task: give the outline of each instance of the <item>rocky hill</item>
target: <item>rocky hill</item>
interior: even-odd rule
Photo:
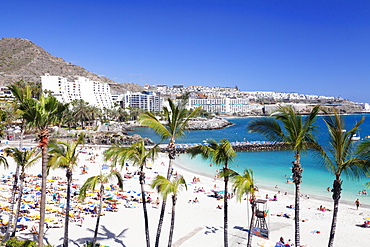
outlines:
[[[27,39],[13,38],[2,38],[0,41],[0,85],[5,85],[22,79],[25,81],[41,82],[40,76],[47,73],[64,77],[74,80],[76,77],[81,76],[97,81],[105,82],[109,83],[112,93],[120,93],[128,91],[134,91],[132,92],[142,91],[143,89],[140,85],[133,83],[118,83],[106,77],[100,76],[86,70],[82,67],[72,64],[63,60],[62,58],[53,56],[43,49]]]

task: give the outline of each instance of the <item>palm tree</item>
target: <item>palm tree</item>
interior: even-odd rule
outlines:
[[[19,216],[19,213],[22,200],[23,192],[23,187],[25,176],[25,170],[30,167],[34,165],[39,159],[41,157],[40,152],[38,149],[26,150],[22,150],[22,151],[16,148],[6,148],[5,151],[7,156],[11,156],[17,165],[21,168],[19,184],[19,188],[18,199],[15,217],[15,222],[14,226],[12,236],[15,236],[17,225],[17,220]],[[11,228],[12,223],[9,223],[8,226],[9,229]],[[9,235],[10,233],[12,230],[9,230],[9,231]]]
[[[62,169],[66,169],[67,187],[66,209],[65,226],[64,239],[63,246],[66,247],[68,246],[69,213],[70,206],[71,192],[73,169],[78,166],[78,156],[79,154],[78,149],[79,145],[84,144],[84,136],[83,134],[74,142],[57,142],[59,143],[51,142],[49,145],[49,155],[50,153],[49,159],[48,168],[56,169],[57,168]]]
[[[247,247],[251,247],[252,241],[252,230],[254,226],[255,217],[256,209],[255,185],[255,182],[253,176],[253,170],[251,169],[246,169],[242,175],[238,174],[233,177],[234,182],[233,185],[233,189],[235,194],[238,201],[241,202],[242,198],[243,198],[244,194],[249,195],[250,193],[250,199],[249,199],[251,206],[251,210],[252,210],[250,223],[248,235],[248,240]]]
[[[42,150],[42,175],[41,188],[40,211],[40,220],[39,227],[38,246],[43,247],[44,226],[45,218],[46,194],[46,185],[47,171],[48,155],[47,151],[48,147],[49,137],[49,126],[53,125],[59,122],[64,112],[68,105],[58,102],[56,98],[52,96],[45,97],[41,94],[40,100],[31,99],[27,99],[21,106],[21,110],[24,111],[23,116],[28,123],[31,127],[35,127],[39,132],[39,143],[37,147],[40,147]]]
[[[332,247],[334,243],[334,238],[336,229],[339,203],[342,187],[342,181],[341,177],[342,173],[352,178],[358,178],[365,175],[370,172],[370,155],[369,140],[365,140],[355,147],[352,138],[356,133],[364,120],[364,117],[358,122],[355,125],[351,130],[345,132],[345,124],[343,118],[334,110],[334,116],[331,116],[324,118],[325,123],[328,128],[329,138],[329,146],[327,150],[319,149],[323,159],[323,163],[329,171],[335,175],[335,179],[333,182],[332,197],[334,202],[332,223],[328,246]]]
[[[168,152],[169,162],[167,174],[167,179],[170,179],[172,172],[172,165],[176,155],[175,142],[176,138],[179,138],[184,135],[184,131],[187,125],[189,120],[202,108],[200,107],[197,108],[189,114],[185,107],[186,106],[187,98],[186,98],[176,105],[171,99],[167,99],[170,107],[171,108],[163,107],[164,115],[167,124],[162,124],[159,120],[153,113],[149,112],[140,115],[139,122],[144,125],[151,127],[157,134],[161,136],[162,140],[169,139],[169,143],[167,147]],[[157,231],[156,238],[155,247],[159,247],[159,241],[162,225],[163,223],[166,204],[166,200],[167,199],[163,198]]]
[[[89,113],[89,117],[90,123],[91,125],[95,125],[96,127],[97,123],[97,120],[102,117],[102,112],[100,108],[93,106],[89,106],[88,109]]]
[[[145,226],[145,230],[147,246],[150,247],[149,227],[149,223],[146,205],[145,190],[144,192],[145,176],[144,168],[149,160],[154,160],[157,152],[159,151],[157,145],[150,149],[146,151],[144,140],[142,139],[127,147],[118,146],[116,145],[111,147],[104,152],[105,160],[109,160],[112,159],[112,163],[115,167],[119,163],[122,167],[128,159],[130,161],[134,164],[132,165],[138,166],[140,171],[139,176],[139,180],[141,188],[141,193],[143,205],[144,218]]]
[[[110,173],[106,174],[101,174],[88,178],[82,186],[80,190],[80,192],[79,199],[83,200],[86,198],[86,194],[88,190],[90,190],[94,191],[95,187],[99,184],[100,184],[100,191],[99,189],[100,197],[99,208],[98,212],[96,225],[93,239],[92,246],[95,246],[97,237],[100,219],[102,209],[102,205],[104,192],[104,186],[112,180],[117,178],[118,184],[120,189],[123,189],[123,179],[120,173],[114,171],[110,171]]]
[[[220,141],[219,143],[212,139],[207,140],[207,145],[201,145],[191,148],[188,150],[192,158],[200,154],[203,159],[211,159],[214,164],[219,165],[224,165],[221,173],[224,180],[224,189],[225,193],[224,200],[224,246],[227,247],[228,245],[228,185],[229,179],[233,172],[229,169],[228,164],[233,161],[234,157],[236,157],[236,153],[233,149],[229,141],[225,139]]]
[[[300,161],[300,153],[307,150],[307,149],[318,145],[313,132],[316,130],[315,123],[316,117],[321,108],[318,104],[311,111],[309,115],[303,118],[292,106],[280,106],[271,114],[272,118],[259,118],[250,122],[248,126],[249,132],[254,132],[262,134],[269,140],[274,141],[285,142],[295,153],[295,160],[293,163],[292,171],[293,175],[293,181],[295,184],[295,245],[300,247],[300,219],[299,215],[300,201],[300,185],[302,181],[302,174],[303,170]]]
[[[88,121],[89,119],[89,103],[81,99],[76,99],[71,102],[71,104],[73,108],[73,115],[78,122],[80,122],[82,130],[83,128],[84,130],[84,122]]]
[[[16,83],[8,86],[12,93],[15,99],[11,104],[13,111],[12,115],[17,116],[21,118],[21,126],[20,124],[21,129],[20,136],[19,149],[22,150],[23,146],[23,137],[25,129],[25,125],[26,121],[23,115],[24,113],[23,109],[26,102],[31,99],[32,95],[31,91],[30,86],[22,81]],[[17,163],[11,195],[11,206],[10,210],[13,212],[15,204],[15,197],[18,183],[20,166]],[[8,240],[10,236],[13,219],[13,215],[10,213],[9,217],[7,230],[4,237],[2,241],[4,244]]]
[[[171,223],[169,237],[168,247],[172,247],[172,240],[174,227],[175,217],[175,208],[177,199],[177,195],[181,188],[185,187],[185,189],[187,189],[187,185],[184,178],[181,176],[171,181],[166,178],[162,176],[158,175],[152,184],[152,188],[156,188],[158,192],[162,195],[163,198],[167,198],[168,194],[172,194],[172,206],[171,219]]]

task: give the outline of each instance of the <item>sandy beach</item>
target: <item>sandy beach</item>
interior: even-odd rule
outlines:
[[[223,190],[223,181],[184,168],[186,164],[174,164],[174,172],[183,175],[188,185],[187,190],[180,191],[177,202],[173,246],[189,247],[200,246],[223,246],[223,210],[216,208],[224,202],[213,197],[213,189]],[[125,207],[125,199],[117,199],[118,212],[105,211],[101,219],[98,237],[98,242],[103,245],[114,247],[125,246],[130,247],[145,246],[144,222],[142,203],[132,203],[132,208]],[[301,229],[301,244],[309,247],[326,246],[329,238],[332,216],[332,211],[321,211],[317,209],[321,206],[332,209],[333,202],[319,200],[312,196],[311,198],[303,197],[301,199]],[[294,204],[293,193],[289,192],[285,196],[283,191],[278,195],[278,188],[265,188],[257,183],[260,189],[257,193],[258,199],[265,199],[267,193],[271,200],[276,193],[277,201],[267,200],[268,215],[267,219],[270,241],[277,242],[282,237],[286,240],[291,239],[294,243],[294,210],[286,207]],[[354,204],[340,203],[334,246],[366,246],[370,236],[370,229],[357,226],[363,223],[365,217],[370,217],[370,209],[361,206],[357,211]],[[229,202],[229,246],[246,246],[250,213],[248,201],[244,200],[240,203],[233,197]],[[93,148],[85,147],[79,155],[79,168],[75,169],[73,176],[75,185],[81,185],[88,177],[98,175],[104,164],[111,165],[103,160],[102,152],[104,148]],[[81,226],[81,221],[71,222],[69,230],[70,246],[82,246],[87,241],[92,239],[96,222],[96,218],[76,208],[74,214],[84,218]],[[146,191],[150,192],[149,196],[154,200],[160,196],[149,186],[157,174],[166,175],[168,159],[166,154],[160,154],[146,172]],[[62,217],[58,217],[55,211],[50,210],[46,215],[58,221],[59,228],[47,228],[45,235],[45,242],[61,247],[64,231]],[[1,166],[0,173],[4,176],[1,185],[1,207],[8,205],[6,198],[11,194],[7,191],[9,179],[6,183],[7,176],[15,170],[14,162],[9,157],[10,169],[4,170]],[[154,204],[148,204],[151,243],[154,247],[155,237],[160,209]],[[162,231],[160,246],[167,246],[170,223],[171,200],[168,200]],[[129,196],[128,191],[140,192],[138,177],[136,175],[131,178],[126,178],[124,182],[124,191],[119,194]],[[50,182],[53,187],[66,181],[64,170],[52,170],[48,178],[61,177]],[[23,223],[29,226],[27,230],[22,231],[16,234],[21,238],[36,239],[37,235],[31,234],[30,229],[38,221],[34,220]],[[29,169],[26,174],[39,175],[41,170],[41,163]],[[82,208],[88,207],[88,201],[93,202],[96,196],[93,192],[83,205],[73,204]],[[134,174],[137,168],[130,165],[122,169],[123,175],[127,172]],[[256,246],[262,239],[254,236],[252,246]],[[59,209],[59,203],[47,204],[52,208]],[[82,174],[81,166],[87,166],[87,174]],[[2,218],[4,222],[8,221],[8,215],[3,213]],[[64,194],[62,189],[60,203],[65,202]],[[200,182],[192,183],[194,177],[199,178]],[[119,191],[107,189],[107,192],[116,193]],[[39,212],[34,209],[30,209],[30,214]],[[196,198],[200,201],[197,203],[191,202]],[[52,202],[52,193],[47,196]],[[29,183],[29,187],[35,186]]]

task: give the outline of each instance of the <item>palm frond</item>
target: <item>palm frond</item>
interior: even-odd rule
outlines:
[[[37,161],[41,158],[41,154],[40,150],[36,149],[28,150],[20,150],[17,148],[7,148],[6,147],[5,152],[8,156],[12,157],[16,164],[26,169],[35,165]]]
[[[185,180],[182,175],[171,181],[164,177],[160,175],[158,175],[152,183],[151,187],[156,189],[158,193],[160,193],[165,200],[169,194],[173,194],[176,195],[183,187],[187,190],[187,185]]]
[[[322,162],[326,165],[327,170],[336,175],[337,179],[343,174],[348,178],[357,179],[362,176],[364,176],[370,172],[370,150],[367,146],[370,142],[366,141],[363,141],[355,148],[352,138],[354,134],[358,131],[360,126],[364,120],[364,117],[358,122],[348,131],[344,132],[345,126],[344,120],[336,110],[333,110],[333,115],[325,116],[324,121],[328,129],[329,137],[329,149],[320,151],[323,158]]]
[[[249,133],[257,133],[261,134],[267,138],[269,140],[274,141],[278,141],[280,142],[285,141],[284,134],[280,126],[276,120],[271,117],[262,117],[264,118],[259,118],[250,122],[247,127]]]
[[[253,197],[255,193],[255,183],[253,175],[253,170],[251,169],[248,169],[244,170],[243,175],[239,174],[233,177],[233,190],[235,194],[238,201],[240,202],[242,199],[244,195],[251,194]]]
[[[123,166],[126,161],[131,161],[135,166],[144,167],[149,160],[154,160],[159,150],[158,144],[148,150],[146,149],[145,144],[143,139],[138,140],[138,141],[127,147],[116,145],[112,146],[104,152],[105,160],[112,160],[112,164],[116,167],[117,163]]]
[[[87,192],[89,190],[90,190],[94,191],[97,185],[100,181],[100,177],[98,174],[97,176],[89,177],[81,187],[80,189],[79,200],[83,200],[82,201],[86,198]]]
[[[140,115],[139,118],[139,122],[142,124],[151,128],[159,135],[164,138],[167,138],[171,136],[171,135],[168,129],[155,117],[153,113],[149,112],[147,112],[145,113]]]
[[[218,143],[214,140],[213,139],[209,139],[208,141],[207,139],[207,145],[199,145],[195,147],[189,148],[189,150],[188,151],[192,158],[199,155],[204,159],[211,159],[215,164],[219,165],[224,164],[222,165],[227,165],[228,163],[234,161],[232,160],[236,157],[236,153],[232,147],[232,146],[229,141],[225,139],[220,141],[220,143]]]

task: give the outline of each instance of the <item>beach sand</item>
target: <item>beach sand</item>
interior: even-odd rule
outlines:
[[[218,205],[223,205],[223,201],[210,196],[215,185],[219,190],[223,190],[223,181],[192,171],[185,169],[186,165],[174,163],[174,172],[183,175],[188,185],[187,190],[180,191],[176,207],[176,215],[173,242],[173,246],[189,247],[206,246],[223,246],[223,210],[217,209]],[[98,242],[103,245],[114,247],[124,246],[129,247],[146,246],[142,204],[138,204],[136,208],[126,208],[120,203],[118,212],[105,212],[101,219],[98,237]],[[309,247],[326,246],[328,242],[332,217],[332,211],[323,212],[316,209],[321,205],[332,210],[333,202],[320,200],[312,198],[301,197],[301,203],[300,218],[307,221],[300,223],[301,244]],[[279,188],[261,188],[263,185],[256,184],[260,189],[257,193],[258,199],[264,199],[267,193],[271,199],[276,193],[278,201],[267,201],[268,214],[267,219],[270,241],[277,242],[282,237],[286,240],[291,239],[294,243],[294,210],[285,206],[294,204],[294,197],[292,191],[285,195],[283,191],[277,195]],[[346,204],[340,203],[334,246],[367,246],[370,239],[370,229],[356,226],[363,223],[365,217],[370,217],[370,210],[362,206],[356,211],[355,204]],[[248,234],[250,207],[248,201],[237,202],[233,197],[229,202],[229,246],[246,246]],[[85,148],[86,153],[80,153],[79,166],[85,165],[89,168],[87,174],[81,174],[81,168],[75,168],[73,176],[77,184],[82,184],[88,177],[99,174],[102,165],[106,163],[102,159],[102,152],[105,148]],[[85,217],[81,227],[81,221],[70,223],[69,234],[70,246],[82,246],[87,241],[91,241],[94,233],[96,218],[88,214],[80,214]],[[145,189],[151,192],[150,197],[155,200],[159,196],[149,185],[157,174],[166,176],[168,160],[166,154],[161,154],[153,163],[152,169],[146,169],[146,182]],[[151,245],[154,245],[160,209],[153,204],[149,204],[148,209]],[[167,246],[170,223],[172,200],[168,198],[160,242],[160,246]],[[47,228],[44,241],[56,246],[61,246],[63,240],[64,228]],[[124,186],[125,191],[134,190],[140,193],[139,179],[135,176],[130,179],[125,179]],[[38,235],[32,235],[28,229],[17,233],[20,238],[36,239]],[[27,170],[27,174],[40,175],[41,165],[39,164]],[[65,172],[61,170],[53,170],[48,177],[59,176],[65,181]],[[9,162],[13,164],[9,170],[0,169],[0,174],[6,175],[15,170],[14,162]],[[252,246],[256,246],[262,239],[254,235]],[[279,217],[278,214],[290,214],[291,218]],[[195,188],[204,188],[205,192],[194,192]],[[90,153],[98,154],[92,163]],[[193,177],[199,178],[200,182],[192,184]],[[136,168],[129,165],[128,170],[133,173]],[[193,201],[196,197],[200,203],[189,203],[189,199]],[[1,200],[1,206],[8,205],[6,200]],[[30,229],[35,222],[26,222]],[[9,215],[3,214],[2,218],[7,221]],[[9,193],[3,191],[2,195]],[[126,171],[124,166],[122,173]],[[66,200],[62,197],[61,202]]]

